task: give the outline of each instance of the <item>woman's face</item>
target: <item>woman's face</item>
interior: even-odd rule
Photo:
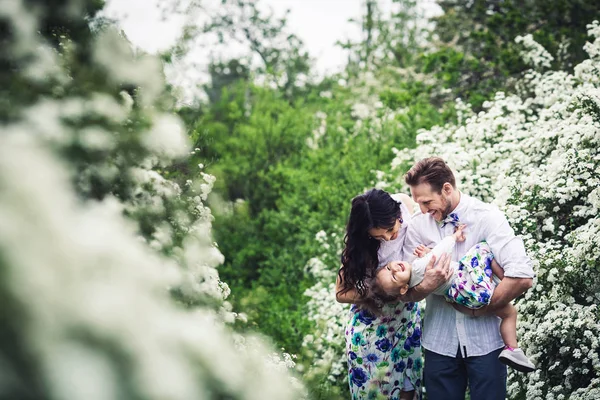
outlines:
[[[399,229],[400,231],[401,224],[399,219],[397,219],[393,227],[387,228],[372,228],[368,230],[368,234],[373,238],[377,240],[383,240],[387,241],[394,240],[398,237]]]

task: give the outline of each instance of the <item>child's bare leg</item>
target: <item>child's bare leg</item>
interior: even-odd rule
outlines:
[[[500,326],[500,333],[505,344],[506,345],[512,348],[518,348],[517,336],[516,332],[517,314],[517,309],[510,303],[505,306],[497,311],[497,312],[494,314],[502,319]]]
[[[519,349],[516,334],[517,309],[511,304],[507,304],[506,306],[494,313],[501,318],[500,332],[505,344],[509,348],[505,348],[498,357],[500,362],[509,366],[518,371],[528,373],[534,371],[536,367],[527,357],[523,351]]]
[[[492,271],[494,275],[496,275],[501,281],[504,277],[504,271],[496,261],[495,259],[492,259],[491,266]]]
[[[510,303],[495,313],[495,314],[502,319],[500,327],[500,332],[505,345],[514,348],[518,348],[518,345],[516,332],[517,312],[515,307]],[[504,277],[504,271],[496,261],[495,259],[492,259],[491,266],[493,274],[502,280]]]

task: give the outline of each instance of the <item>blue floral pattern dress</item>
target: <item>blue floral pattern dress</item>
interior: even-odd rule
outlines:
[[[401,391],[416,390],[417,399],[421,399],[421,388],[423,363],[421,353],[421,324],[420,311],[418,303],[397,303],[384,306],[382,316],[377,317],[356,305],[351,306],[351,317],[345,331],[346,341],[346,351],[348,359],[348,376],[352,400],[373,399],[387,399],[394,400],[399,399]]]
[[[492,261],[494,257],[487,242],[483,241],[473,246],[461,259],[457,266],[453,282],[445,295],[446,300],[450,302],[454,302],[465,306],[471,309],[477,309],[489,304],[495,287],[491,265]]]
[[[416,390],[417,399],[421,399],[422,370],[423,364],[421,352],[421,317],[418,303],[398,303],[384,305],[381,316],[377,317],[355,305],[351,307],[349,321],[345,329],[346,349],[348,364],[348,378],[352,400],[375,399],[398,400],[402,391]],[[398,195],[391,195],[400,205],[402,216],[402,222],[397,239],[381,242],[378,254],[379,268],[394,260],[404,260],[403,247],[407,229],[411,219],[411,214]]]

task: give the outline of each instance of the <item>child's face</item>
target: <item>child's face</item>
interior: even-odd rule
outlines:
[[[377,278],[377,283],[385,293],[394,295],[407,293],[412,267],[408,262],[402,261],[389,263],[386,267],[380,269],[377,273],[376,280]]]

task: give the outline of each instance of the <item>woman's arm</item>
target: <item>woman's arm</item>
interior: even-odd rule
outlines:
[[[340,278],[340,274],[338,274],[336,280],[336,300],[340,303],[357,304],[361,302],[361,297],[357,290],[353,288],[343,293],[339,292],[343,288],[342,283]]]

